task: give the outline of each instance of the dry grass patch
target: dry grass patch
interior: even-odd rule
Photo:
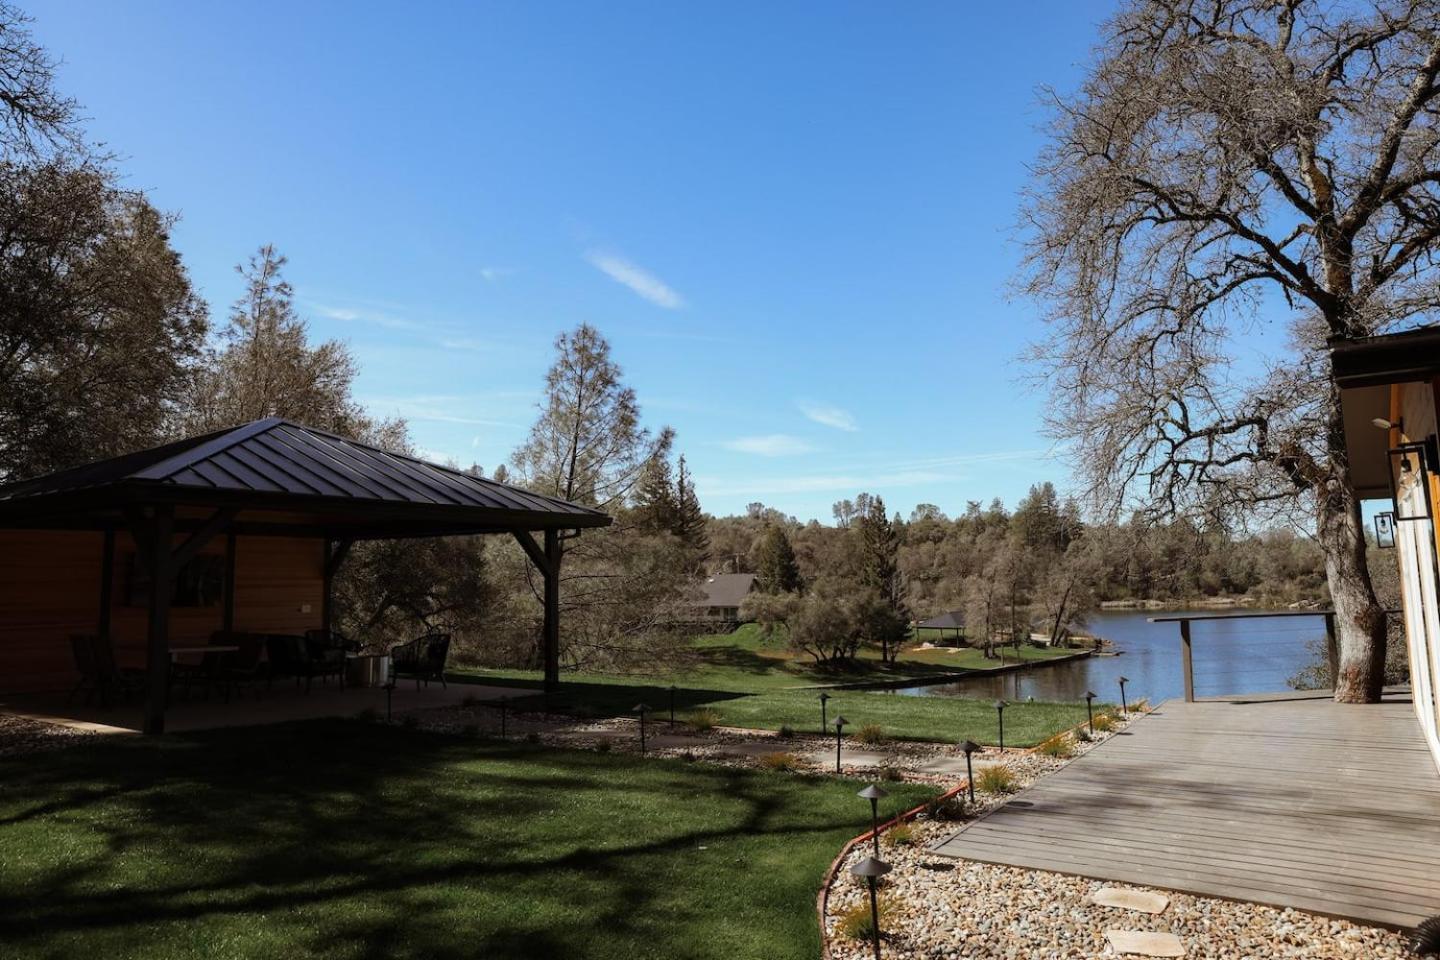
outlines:
[[[991,766],[983,769],[976,776],[975,784],[977,789],[983,792],[995,794],[1006,794],[1014,792],[1018,789],[1018,782],[1013,772],[1004,766]]]

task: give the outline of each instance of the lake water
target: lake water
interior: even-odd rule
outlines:
[[[1206,611],[1119,610],[1093,614],[1086,629],[1112,642],[1119,656],[1096,656],[1064,664],[1032,667],[1002,675],[972,678],[955,683],[906,688],[900,694],[953,696],[985,699],[1079,701],[1089,689],[1104,700],[1119,702],[1118,677],[1127,676],[1126,694],[1130,699],[1149,698],[1154,703],[1184,695],[1179,624],[1148,622],[1150,617]],[[1306,642],[1324,638],[1324,620],[1322,616],[1198,621],[1192,624],[1194,680],[1197,696],[1287,691],[1287,679],[1315,659]]]

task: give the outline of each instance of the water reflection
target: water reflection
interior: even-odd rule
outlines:
[[[1113,642],[1119,656],[1097,656],[1067,664],[1029,668],[1009,674],[977,677],[954,683],[898,690],[899,694],[1018,700],[1079,700],[1088,689],[1109,701],[1119,702],[1118,677],[1128,677],[1127,694],[1132,700],[1144,697],[1154,702],[1184,695],[1178,623],[1150,623],[1148,617],[1172,615],[1186,611],[1111,611],[1092,616],[1089,629]],[[1324,638],[1323,616],[1196,621],[1192,626],[1195,689],[1198,696],[1285,691],[1288,679],[1314,658],[1306,643]]]

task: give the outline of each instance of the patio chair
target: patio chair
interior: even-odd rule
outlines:
[[[110,707],[117,693],[123,703],[132,695],[143,691],[146,678],[144,670],[128,668],[122,670],[117,666],[110,639],[107,635],[77,634],[70,637],[72,652],[80,679],[69,695],[67,702],[84,689],[86,704],[97,698],[102,706]]]
[[[339,678],[342,689],[345,685],[345,670],[347,653],[359,648],[341,635],[333,631],[321,630],[308,630],[305,635],[305,640],[309,665],[308,678],[320,677],[325,684],[332,675]]]
[[[259,684],[262,679],[268,680],[268,666],[262,659],[266,639],[263,635],[217,631],[212,636],[212,644],[234,646],[239,648],[224,659],[220,673],[222,680],[227,686],[227,700],[230,691],[238,691],[243,684],[251,684],[254,688],[258,699],[260,693]]]
[[[451,635],[435,633],[423,636],[407,643],[395,646],[390,650],[392,676],[408,675],[415,677],[418,689],[422,682],[427,686],[430,680],[437,680],[442,683],[442,688],[447,687],[444,674],[451,639]]]
[[[267,664],[267,688],[272,688],[274,679],[282,677],[294,677],[298,686],[302,679],[308,679],[308,653],[304,637],[294,635],[270,634],[265,637]]]
[[[187,699],[194,688],[200,688],[208,701],[211,689],[218,690],[228,702],[230,689],[224,677],[224,672],[229,659],[228,652],[217,651],[212,653],[204,653],[198,662],[179,660],[173,660],[169,669],[169,690],[172,694],[176,687],[183,688]],[[212,639],[212,643],[220,642]]]

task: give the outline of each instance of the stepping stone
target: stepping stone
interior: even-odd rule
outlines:
[[[699,737],[676,734],[660,734],[647,737],[647,746],[657,749],[684,749],[698,747],[704,745],[705,741]]]
[[[844,749],[841,758],[842,766],[865,768],[882,767],[890,759],[888,755],[879,752]],[[833,749],[816,751],[807,754],[807,758],[818,765],[832,769],[835,762],[835,753]]]
[[[1184,949],[1180,939],[1171,933],[1116,930],[1105,930],[1105,936],[1111,946],[1118,954],[1162,958],[1184,958]]]
[[[1094,893],[1089,899],[1093,903],[1100,906],[1129,910],[1151,914],[1159,914],[1167,908],[1169,901],[1167,897],[1153,892],[1114,888],[1102,888]]]
[[[943,775],[952,775],[964,778],[967,771],[966,762],[963,756],[957,757],[939,756],[927,761],[916,769],[921,772]],[[1000,761],[977,759],[972,758],[972,765],[977,777],[980,772],[988,767],[1001,765]]]
[[[717,745],[716,752],[722,756],[743,757],[759,757],[779,753],[791,752],[790,746],[784,742],[753,741],[749,742],[733,743]]]

